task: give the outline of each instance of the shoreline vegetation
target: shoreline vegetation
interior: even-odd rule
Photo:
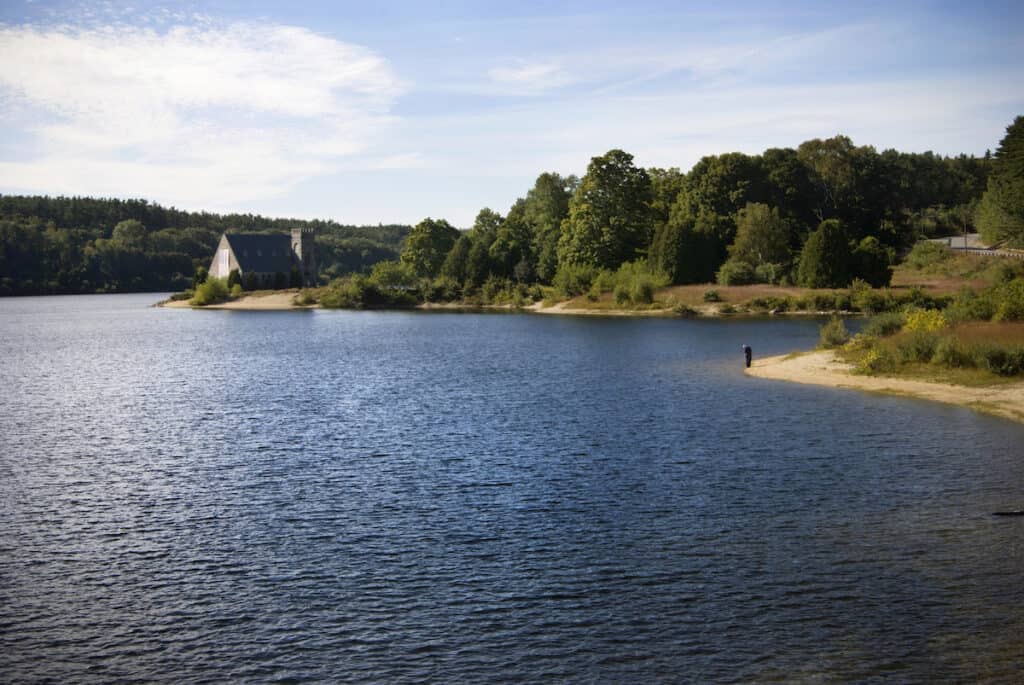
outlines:
[[[851,389],[935,401],[964,407],[1024,423],[1024,381],[979,387],[908,378],[860,375],[856,373],[854,365],[841,359],[835,350],[818,350],[809,352],[773,356],[755,360],[746,373],[753,377],[845,389]]]

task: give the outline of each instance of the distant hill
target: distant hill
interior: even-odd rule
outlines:
[[[331,221],[273,218],[250,214],[219,214],[207,212],[188,212],[137,199],[0,195],[0,295],[178,290],[188,286],[197,266],[208,266],[221,232],[285,232],[294,227],[315,228],[321,274],[324,279],[366,270],[379,261],[396,259],[411,228],[405,225],[354,226]]]

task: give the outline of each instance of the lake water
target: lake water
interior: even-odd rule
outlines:
[[[814,346],[818,321],[695,321],[403,312],[220,312],[152,309],[153,295],[0,299],[0,681],[9,682],[746,682],[1019,682],[1024,655],[1024,519],[991,517],[991,511],[1024,506],[1024,426],[945,405],[747,378],[742,372],[742,344],[761,356]]]

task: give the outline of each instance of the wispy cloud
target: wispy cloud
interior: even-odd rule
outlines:
[[[404,87],[383,58],[363,47],[344,43],[299,27],[253,23],[216,24],[203,22],[158,29],[118,25],[42,29],[29,26],[0,28],[0,91],[8,102],[4,115],[10,125],[20,123],[34,139],[34,151],[21,159],[0,164],[0,185],[36,191],[100,194],[137,194],[201,206],[228,206],[256,197],[278,194],[312,174],[322,173],[343,157],[366,152],[393,121],[387,112]]]
[[[572,82],[570,74],[556,63],[533,63],[521,62],[513,66],[503,66],[490,69],[488,75],[492,83],[497,85],[506,92],[510,94],[521,95],[539,94],[562,87]]]

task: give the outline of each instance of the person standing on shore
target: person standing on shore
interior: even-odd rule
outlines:
[[[743,345],[743,350],[745,358],[747,368],[750,368],[752,359],[752,348],[748,345]]]

